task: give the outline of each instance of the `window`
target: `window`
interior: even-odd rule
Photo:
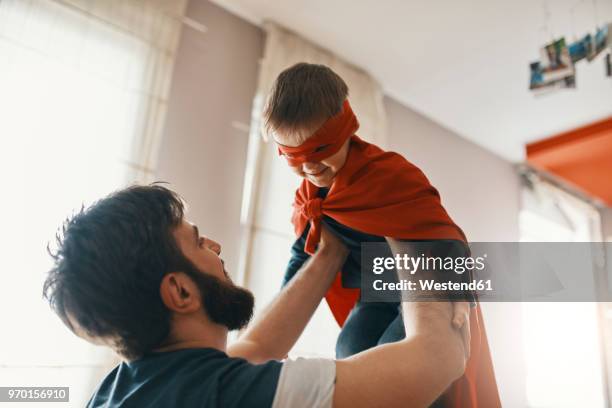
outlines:
[[[529,407],[535,408],[590,407],[605,407],[604,374],[598,304],[590,302],[561,303],[525,302],[523,306],[523,341],[526,365],[526,391]],[[598,241],[599,219],[597,211],[593,207],[546,183],[538,182],[535,188],[523,190],[523,209],[520,215],[520,226],[521,242],[581,242]],[[584,270],[584,274],[594,274],[594,270]]]
[[[164,116],[165,101],[174,53],[180,31],[180,24],[169,11],[153,7],[154,2],[39,0],[35,1],[7,0],[0,2],[0,168],[2,176],[1,213],[2,283],[0,287],[0,307],[3,326],[0,344],[0,384],[19,386],[70,386],[70,401],[75,406],[83,406],[91,391],[112,360],[107,350],[91,346],[68,331],[42,299],[42,282],[52,262],[46,252],[46,243],[53,240],[55,231],[72,209],[77,209],[134,180],[144,180],[154,164],[154,150]],[[184,2],[176,2],[173,6],[179,14]]]

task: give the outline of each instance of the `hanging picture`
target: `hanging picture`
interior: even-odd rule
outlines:
[[[529,89],[534,90],[542,87],[546,85],[544,81],[543,73],[541,67],[539,60],[534,62],[530,63],[530,84]]]
[[[563,88],[575,88],[575,75],[571,75],[558,79],[546,79],[545,73],[543,69],[540,61],[535,61],[530,64],[530,84],[529,89],[533,91],[538,91],[538,93],[542,93],[546,91]]]
[[[597,29],[596,33],[593,40],[593,45],[594,51],[592,56],[590,59],[594,58],[606,48],[609,43],[609,24]]]
[[[585,58],[593,53],[593,48],[592,37],[589,33],[581,39],[569,45],[568,49],[572,62],[575,63]]]
[[[542,72],[543,82],[548,83],[562,79],[574,75],[574,67],[564,38],[561,38],[545,46],[540,51],[540,68]]]
[[[609,53],[606,55],[605,62],[606,76],[608,77],[612,77],[612,58],[610,53]]]

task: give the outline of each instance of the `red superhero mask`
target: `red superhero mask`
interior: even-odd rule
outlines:
[[[342,147],[348,138],[352,136],[359,127],[359,123],[350,106],[348,100],[344,100],[341,112],[330,118],[307,140],[299,146],[293,147],[282,145],[277,143],[279,155],[284,155],[290,166],[297,166],[306,162],[317,163],[338,152]]]

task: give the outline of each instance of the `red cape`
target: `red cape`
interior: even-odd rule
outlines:
[[[452,220],[441,204],[439,193],[429,182],[423,172],[397,153],[387,152],[352,135],[351,144],[346,162],[338,173],[325,199],[317,198],[318,188],[305,179],[296,192],[292,220],[296,235],[300,237],[309,222],[311,227],[306,240],[305,252],[313,254],[320,239],[322,215],[326,215],[346,226],[368,234],[399,239],[433,240],[438,239],[452,239],[468,242],[463,232]],[[471,311],[471,355],[464,375],[443,394],[444,406],[456,408],[492,408],[501,407],[480,306]],[[341,327],[361,294],[358,288],[343,288],[339,272],[335,281],[327,294],[326,299],[337,322]]]

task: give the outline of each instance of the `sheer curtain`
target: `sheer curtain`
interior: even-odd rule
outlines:
[[[288,259],[290,247],[294,239],[290,218],[291,205],[295,191],[300,181],[288,168],[285,162],[278,157],[274,144],[265,142],[260,135],[261,115],[264,100],[278,74],[295,63],[302,62],[325,64],[336,72],[347,82],[351,104],[360,121],[359,137],[385,147],[386,125],[382,90],[378,83],[366,72],[344,61],[339,57],[272,22],[264,23],[266,34],[264,57],[261,62],[257,93],[253,107],[242,212],[243,240],[242,258],[240,263],[241,281],[247,284],[255,293],[259,305],[263,305],[273,298],[278,291]],[[323,306],[317,312],[312,322],[295,349],[298,355],[333,355],[334,344],[338,328],[327,307]],[[329,333],[325,337],[319,333]]]
[[[604,303],[584,302],[567,303],[525,302],[521,305],[523,309],[523,341],[527,373],[525,380],[527,397],[530,407],[552,408],[586,406],[595,408],[607,406],[606,402],[602,324],[604,324]],[[586,281],[596,283],[601,273],[597,255],[601,249],[601,228],[599,212],[594,206],[546,181],[533,172],[523,175],[522,206],[520,217],[521,240],[525,242],[592,242],[594,254],[593,263],[580,272]]]
[[[0,339],[0,384],[19,386],[49,385],[70,386],[72,406],[83,406],[98,378],[109,364],[110,356],[105,350],[90,345],[71,334],[51,312],[41,297],[42,281],[51,264],[45,249],[61,222],[71,211],[133,181],[149,181],[154,168],[165,111],[174,58],[180,34],[185,1],[59,0],[1,0],[0,6],[0,169],[2,176],[0,221],[3,229],[0,239],[2,258],[2,283],[0,287],[0,310],[3,327]]]

